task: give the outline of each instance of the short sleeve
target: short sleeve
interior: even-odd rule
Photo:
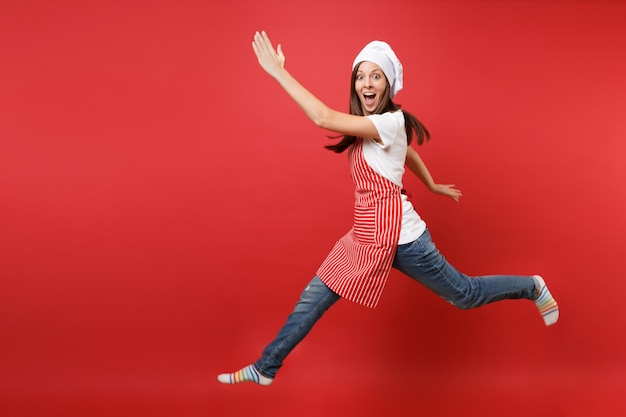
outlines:
[[[389,147],[399,138],[403,136],[399,134],[404,127],[404,116],[400,110],[395,112],[390,112],[382,114],[377,114],[366,116],[374,123],[382,142],[381,147],[384,149]]]

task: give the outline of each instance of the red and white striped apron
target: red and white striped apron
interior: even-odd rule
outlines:
[[[349,149],[349,154],[351,173],[356,186],[355,200],[354,224],[351,230],[338,241],[318,270],[317,274],[328,287],[342,297],[367,307],[375,308],[380,299],[391,269],[400,234],[402,215],[401,188],[372,169],[364,159],[362,149],[363,139],[358,139]]]

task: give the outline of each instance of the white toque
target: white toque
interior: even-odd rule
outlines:
[[[378,65],[384,73],[390,85],[390,97],[393,99],[398,92],[403,88],[403,71],[401,63],[392,49],[386,42],[380,41],[372,41],[363,48],[356,57],[353,63],[352,70],[360,63],[364,61],[372,62]]]

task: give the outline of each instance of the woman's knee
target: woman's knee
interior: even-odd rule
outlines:
[[[471,294],[471,292],[466,293],[456,293],[451,297],[445,298],[448,302],[457,308],[463,310],[468,310],[476,307],[480,305],[480,300],[476,297]]]
[[[319,307],[325,309],[331,306],[339,297],[316,276],[309,283],[302,292],[299,300],[297,304],[297,309],[309,309]]]
[[[454,301],[450,301],[451,304],[459,309],[464,310],[468,310],[473,308],[476,307],[476,303],[472,300],[463,297]]]

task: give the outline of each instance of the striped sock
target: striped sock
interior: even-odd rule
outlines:
[[[551,294],[546,285],[542,277],[538,275],[532,276],[535,281],[536,291],[538,293],[538,297],[534,301],[538,308],[545,322],[546,326],[550,326],[556,323],[559,317],[559,309],[556,301]]]
[[[262,385],[266,386],[272,383],[273,379],[261,375],[254,365],[249,365],[245,367],[234,373],[226,373],[218,375],[218,381],[225,384],[236,384],[244,382],[253,382]]]

